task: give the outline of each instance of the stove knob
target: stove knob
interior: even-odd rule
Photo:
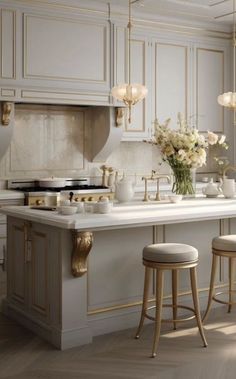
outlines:
[[[95,199],[95,198],[91,196],[91,197],[88,198],[88,201],[94,201]]]
[[[79,202],[79,197],[75,197],[74,200],[75,202]]]
[[[36,201],[36,205],[40,205],[44,204],[44,201],[39,199],[37,200]]]
[[[84,202],[88,199],[86,197],[82,197],[81,200],[83,202]]]

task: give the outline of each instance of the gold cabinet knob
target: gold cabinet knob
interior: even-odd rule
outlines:
[[[44,204],[44,201],[39,199],[37,200],[36,201],[36,205],[40,205]]]

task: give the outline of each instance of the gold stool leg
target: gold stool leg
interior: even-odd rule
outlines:
[[[229,258],[229,269],[228,267],[229,273],[229,298],[228,313],[230,313],[231,312],[232,304],[231,304],[233,300],[232,292],[233,288],[233,278],[234,272],[233,268],[234,268],[233,266],[234,262],[233,258]]]
[[[163,283],[164,275],[163,270],[157,268],[156,273],[156,307],[155,324],[154,339],[153,344],[152,355],[153,359],[156,355],[156,353],[159,341],[161,326],[161,315],[162,311],[163,293]]]
[[[173,316],[173,320],[176,320],[177,318],[177,305],[178,287],[178,273],[177,269],[173,269],[175,270],[172,270],[172,298]],[[174,330],[176,330],[176,323],[177,322],[173,321]]]
[[[140,333],[143,326],[146,313],[147,309],[148,301],[148,297],[150,281],[150,275],[152,271],[152,269],[148,267],[145,267],[145,275],[144,284],[143,301],[141,315],[140,321],[135,337],[137,340],[140,336]]]
[[[207,342],[205,338],[202,322],[200,313],[199,300],[198,295],[197,284],[196,267],[192,267],[191,269],[190,267],[190,272],[191,284],[193,300],[196,317],[197,323],[199,330],[204,346],[205,347],[207,347]]]
[[[212,302],[212,301],[214,290],[215,277],[218,263],[218,256],[216,256],[213,252],[212,261],[212,266],[211,273],[210,286],[209,290],[208,301],[207,308],[203,317],[203,321],[205,321],[209,313]]]

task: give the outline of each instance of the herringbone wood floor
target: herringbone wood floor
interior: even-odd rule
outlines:
[[[95,338],[93,344],[64,351],[58,351],[35,335],[0,315],[0,378],[15,379],[112,379],[134,379],[232,379],[236,378],[236,309],[227,315],[226,308],[222,308],[217,311],[213,310],[214,316],[210,318],[205,327],[206,336],[209,344],[208,348],[203,348],[196,328],[186,323],[175,331],[169,330],[170,326],[165,325],[162,331],[158,354],[155,359],[149,358],[151,350],[153,325],[146,326],[139,341],[133,338],[135,330],[131,329]]]

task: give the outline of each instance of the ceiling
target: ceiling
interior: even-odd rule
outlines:
[[[209,21],[213,22],[214,21],[225,24],[229,24],[233,23],[233,4],[234,0],[133,0],[133,5],[132,7],[133,11],[139,11],[166,16],[173,17],[177,17],[193,19],[206,22]],[[128,0],[99,0],[99,1],[107,3],[109,2],[112,6],[118,6],[127,9],[128,5]]]

